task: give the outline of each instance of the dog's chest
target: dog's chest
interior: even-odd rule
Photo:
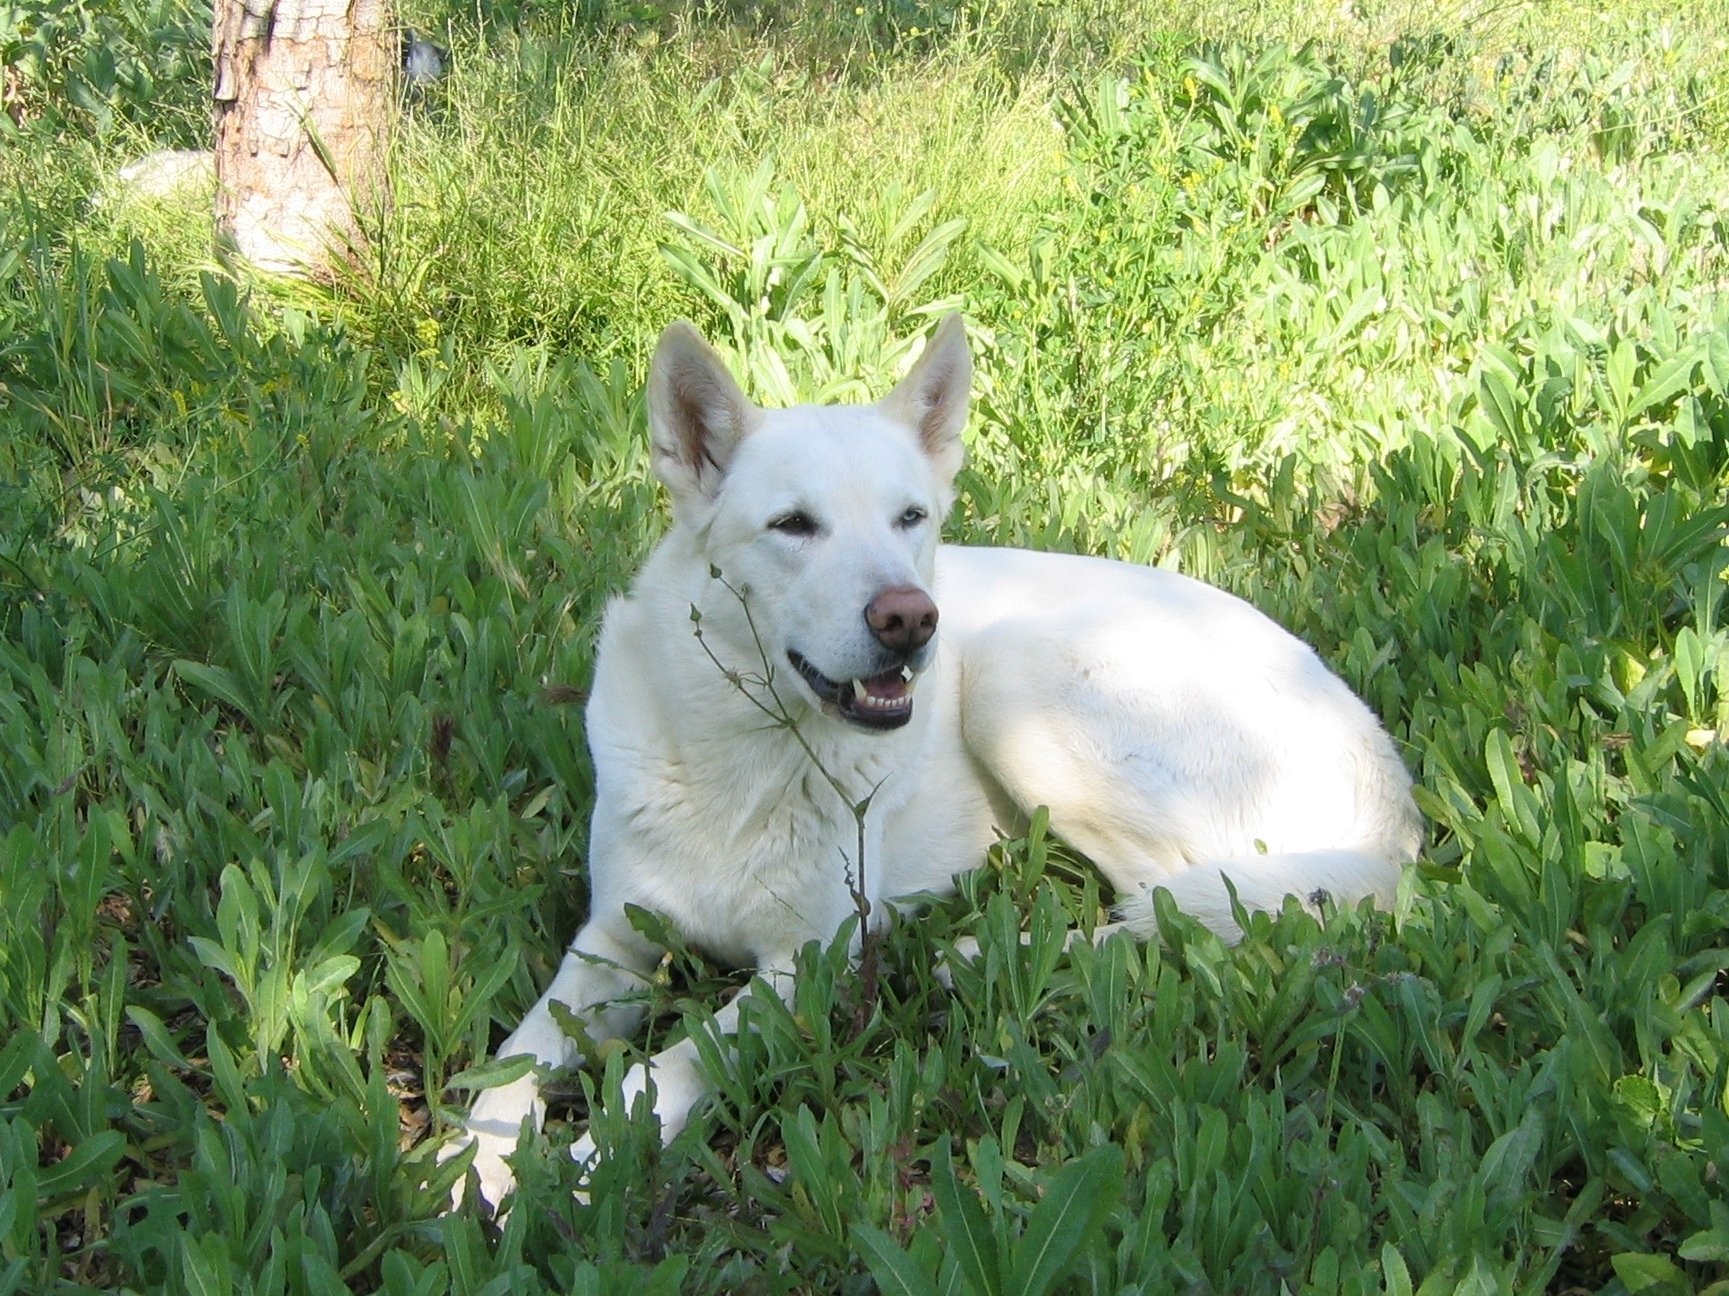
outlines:
[[[890,765],[872,753],[842,766],[831,752],[823,764],[847,792],[837,790],[802,749],[776,750],[777,744],[746,740],[727,744],[725,751],[634,752],[627,767],[604,771],[596,825],[605,817],[611,847],[595,860],[608,871],[605,890],[621,899],[663,913],[689,941],[721,957],[749,963],[789,953],[810,939],[829,939],[864,896],[878,906],[877,799],[892,796]],[[861,825],[853,806],[877,789]]]

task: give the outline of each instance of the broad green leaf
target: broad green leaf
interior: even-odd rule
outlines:
[[[164,1023],[153,1013],[139,1005],[128,1005],[125,1009],[126,1018],[138,1029],[150,1053],[160,1061],[181,1070],[189,1070],[191,1065],[168,1032]]]
[[[251,702],[233,673],[227,669],[187,660],[177,660],[172,664],[175,674],[208,696],[229,706],[251,718]]]
[[[1666,403],[1691,387],[1694,371],[1699,362],[1697,352],[1690,350],[1670,357],[1657,366],[1647,377],[1633,397],[1627,416],[1633,417]]]
[[[301,973],[296,978],[300,992],[313,997],[320,997],[339,989],[360,970],[360,959],[350,955],[344,954],[330,957],[309,971]]]
[[[107,1173],[118,1161],[125,1148],[125,1136],[116,1130],[102,1130],[82,1139],[60,1160],[38,1171],[37,1190],[42,1200],[54,1200],[64,1195],[84,1189],[97,1178]]]
[[[204,965],[220,972],[238,985],[243,978],[237,964],[223,945],[207,938],[196,936],[189,936],[188,942]]]
[[[1685,698],[1690,718],[1699,718],[1701,713],[1699,699],[1706,663],[1706,652],[1704,644],[1692,626],[1684,626],[1677,634],[1674,647],[1675,673]]]
[[[827,1181],[831,1171],[823,1152],[823,1136],[809,1107],[801,1105],[793,1119],[782,1121],[782,1139],[786,1150],[788,1166],[801,1184],[809,1200],[829,1232],[839,1236],[845,1226],[839,1216],[837,1194]]]
[[[1612,1257],[1611,1264],[1616,1274],[1631,1292],[1673,1290],[1679,1292],[1691,1290],[1685,1273],[1667,1257],[1645,1253],[1622,1253]]]
[[[1125,1162],[1122,1148],[1109,1144],[1094,1148],[1062,1168],[1051,1180],[1024,1233],[1014,1246],[1010,1277],[1004,1290],[1022,1296],[1045,1296],[1063,1279],[1074,1256],[1095,1237],[1122,1192]]]
[[[663,216],[668,222],[703,245],[726,256],[742,259],[746,254],[742,249],[680,211],[667,211]]]
[[[1520,401],[1516,384],[1518,371],[1513,357],[1487,353],[1479,377],[1478,394],[1481,407],[1502,444],[1512,445],[1518,442],[1521,428]]]
[[[232,1262],[229,1255],[228,1239],[218,1234],[208,1234],[201,1238],[185,1235],[181,1253],[183,1278],[188,1292],[195,1296],[228,1296],[236,1290]]]
[[[676,1296],[681,1291],[690,1266],[690,1256],[677,1255],[666,1258],[656,1265],[642,1291],[641,1296]]]
[[[985,269],[999,278],[1012,291],[1019,291],[1028,279],[1028,272],[1006,256],[987,245],[979,244],[974,247],[973,252]]]
[[[897,303],[907,302],[946,261],[951,247],[964,231],[967,223],[963,218],[941,223],[928,234],[906,259],[895,278],[893,301]]]
[[[1632,386],[1637,360],[1633,344],[1625,338],[1611,346],[1606,364],[1605,375],[1614,411],[1618,420],[1624,421],[1628,415]]]
[[[445,1083],[449,1088],[479,1090],[497,1087],[512,1083],[532,1072],[536,1064],[532,1056],[520,1054],[505,1058],[494,1059],[460,1071],[448,1077]]]
[[[1703,1263],[1729,1263],[1729,1228],[1715,1228],[1694,1233],[1682,1241],[1676,1252],[1683,1259]]]
[[[1537,836],[1530,795],[1510,739],[1505,730],[1498,728],[1489,733],[1485,746],[1485,759],[1498,802],[1511,823],[1524,829],[1528,836]]]
[[[1705,349],[1705,364],[1704,371],[1709,389],[1718,399],[1729,395],[1729,329],[1718,328],[1707,335]]]
[[[1411,1276],[1403,1256],[1391,1242],[1386,1242],[1381,1248],[1381,1270],[1386,1296],[1412,1296],[1413,1289]]]
[[[958,1181],[949,1141],[946,1137],[939,1146],[932,1174],[932,1192],[937,1205],[944,1240],[957,1256],[968,1279],[980,1296],[1000,1296],[1004,1291],[996,1239],[976,1195]]]
[[[1541,1148],[1544,1134],[1544,1123],[1540,1107],[1534,1105],[1527,1108],[1519,1125],[1497,1138],[1485,1152],[1479,1173],[1484,1184],[1492,1192],[1497,1190],[1521,1190]]]
[[[853,1227],[851,1235],[883,1296],[935,1296],[936,1286],[932,1277],[923,1273],[908,1254],[887,1233],[873,1226],[860,1224]]]

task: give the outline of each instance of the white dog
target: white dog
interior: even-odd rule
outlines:
[[[893,898],[949,890],[1002,832],[1015,833],[1042,804],[1054,831],[1096,863],[1122,899],[1123,926],[1151,935],[1153,887],[1230,940],[1237,936],[1226,880],[1247,908],[1275,908],[1286,898],[1390,901],[1422,835],[1406,769],[1375,717],[1308,648],[1243,601],[1178,574],[1100,559],[938,544],[962,456],[971,362],[961,318],[948,317],[908,376],[878,404],[763,411],[748,401],[694,328],[668,327],[652,361],[648,395],[654,469],[671,494],[674,524],[605,621],[586,726],[598,780],[589,859],[593,907],[549,989],[499,1051],[557,1069],[580,1061],[548,1005],[564,1004],[597,1041],[631,1031],[640,1016],[640,988],[662,953],[630,924],[627,904],[658,912],[690,943],[760,974],[783,995],[800,946],[832,938],[863,896],[876,916]],[[514,1182],[504,1159],[545,1112],[536,1073],[480,1094],[456,1150],[473,1141],[480,1193],[497,1205]],[[710,1088],[688,1040],[628,1074],[626,1098],[650,1089],[663,1137],[670,1139]],[[737,1029],[738,998],[715,1015],[722,1031]],[[869,795],[862,845],[852,806]],[[586,1138],[572,1155],[596,1155]]]

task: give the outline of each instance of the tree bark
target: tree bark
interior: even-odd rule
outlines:
[[[343,263],[360,268],[367,243],[359,217],[383,213],[389,201],[385,154],[395,107],[395,32],[389,21],[390,0],[216,0],[214,26],[217,230],[247,262],[267,271],[327,278]]]

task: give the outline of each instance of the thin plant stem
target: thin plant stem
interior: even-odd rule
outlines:
[[[880,937],[871,923],[873,909],[867,892],[867,816],[880,782],[855,803],[846,787],[820,758],[774,684],[775,668],[753,617],[746,593],[729,582],[718,567],[710,567],[710,573],[739,603],[763,669],[760,675],[725,665],[708,644],[701,627],[701,611],[693,604],[690,611],[694,635],[701,649],[729,684],[776,725],[789,733],[830,788],[840,797],[854,819],[856,838],[856,858],[847,871],[848,888],[859,922],[860,997],[855,1007],[853,1024],[855,1035],[866,1024],[878,998],[880,975]],[[773,705],[764,702],[749,686],[765,689]]]

